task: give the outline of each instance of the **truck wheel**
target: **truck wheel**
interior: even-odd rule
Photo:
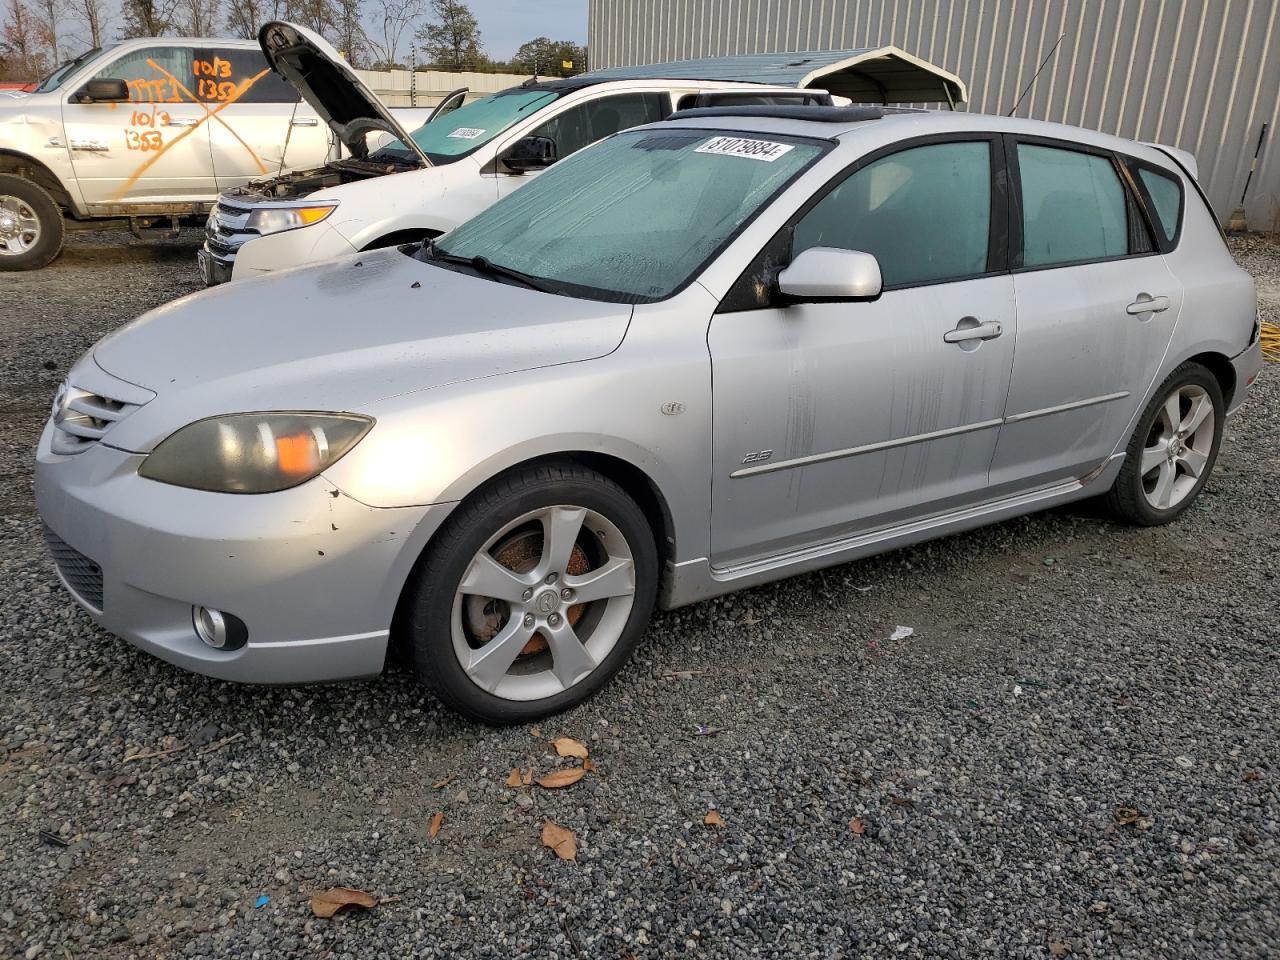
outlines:
[[[0,174],[0,271],[13,271],[38,269],[50,263],[60,252],[64,239],[64,225],[61,212],[49,193],[39,185],[22,177],[9,174]]]

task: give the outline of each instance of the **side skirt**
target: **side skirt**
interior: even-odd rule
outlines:
[[[1124,459],[1124,453],[1112,455],[1101,467],[1082,477],[951,512],[918,519],[781,554],[725,567],[714,567],[706,557],[666,565],[660,601],[666,610],[772,581],[882,553],[1094,496],[1107,490],[1114,481]]]

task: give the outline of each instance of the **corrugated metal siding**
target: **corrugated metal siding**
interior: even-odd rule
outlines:
[[[969,85],[971,110],[1000,114],[1009,112],[1061,35],[1061,46],[1017,111],[1018,115],[1073,124],[1136,139],[1166,143],[1192,152],[1198,159],[1202,182],[1219,216],[1225,220],[1238,203],[1263,122],[1270,123],[1267,143],[1246,204],[1251,228],[1280,230],[1280,0],[590,0],[589,51],[592,67],[598,68],[731,54],[840,48],[893,44],[958,75]]]

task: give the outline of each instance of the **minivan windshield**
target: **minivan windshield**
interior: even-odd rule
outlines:
[[[434,165],[448,164],[468,155],[490,141],[512,125],[547,106],[560,96],[560,91],[533,88],[525,89],[518,87],[470,102],[420,127],[410,135]],[[387,155],[409,157],[411,152],[398,139],[378,151],[378,157]]]
[[[501,200],[443,237],[433,246],[437,256],[458,264],[473,261],[481,274],[490,265],[523,274],[547,288],[592,298],[634,303],[661,300],[678,290],[748,221],[830,145],[823,142],[771,134],[667,128],[623,132],[555,164],[533,182]]]
[[[68,76],[83,64],[96,57],[103,52],[103,48],[93,48],[75,58],[64,63],[44,78],[35,88],[33,92],[38,93],[51,92],[61,86]]]

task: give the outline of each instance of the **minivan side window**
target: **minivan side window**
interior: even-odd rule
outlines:
[[[558,157],[561,159],[607,136],[632,127],[661,120],[669,113],[669,97],[661,93],[625,93],[595,99],[573,106],[531,131],[528,135],[548,137],[556,141]]]
[[[1182,189],[1177,180],[1170,176],[1142,166],[1138,172],[1151,200],[1155,215],[1167,241],[1172,243],[1178,233],[1182,204]]]
[[[206,48],[195,51],[189,87],[199,100],[208,103],[236,102],[241,103],[297,103],[300,98],[298,92],[278,74],[271,70],[261,51],[255,49],[235,48]]]
[[[1019,142],[1017,149],[1023,208],[1023,266],[1040,267],[1122,257],[1130,252],[1125,188],[1107,156]]]
[[[800,219],[794,229],[793,256],[810,247],[825,246],[871,253],[878,259],[885,286],[954,280],[983,274],[987,270],[991,203],[991,151],[988,141],[939,143],[909,148],[874,161],[853,173]]]
[[[128,52],[95,73],[92,79],[117,79],[125,81],[130,94],[130,103],[171,103],[188,102],[192,99],[182,89],[195,90],[192,75],[193,50],[189,47],[164,46],[153,48],[142,48]]]

